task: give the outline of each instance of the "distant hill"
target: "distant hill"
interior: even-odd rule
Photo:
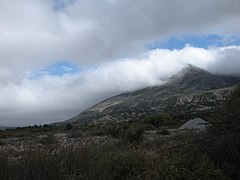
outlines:
[[[0,130],[3,129],[7,129],[9,127],[4,126],[0,126]]]
[[[214,110],[230,93],[236,83],[240,82],[240,78],[227,76],[215,75],[205,70],[193,66],[189,66],[177,74],[170,78],[168,83],[160,86],[146,88],[134,92],[124,93],[110,98],[99,103],[68,120],[68,122],[81,121],[98,121],[121,120],[125,120],[137,118],[143,115],[165,112],[173,114],[183,114],[195,112],[210,111]]]

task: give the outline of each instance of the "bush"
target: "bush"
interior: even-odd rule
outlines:
[[[6,133],[2,132],[0,132],[0,139],[4,139],[8,137],[7,136]]]
[[[66,124],[66,129],[69,130],[70,130],[74,127],[69,123]]]
[[[91,145],[86,147],[77,147],[55,148],[47,147],[43,149],[38,149],[26,151],[22,154],[22,158],[9,162],[9,154],[0,154],[0,177],[2,180],[9,179],[49,179],[53,180],[72,179],[97,179],[101,180],[122,179],[223,179],[221,172],[213,163],[207,154],[198,150],[197,148],[193,146],[176,151],[173,153],[162,153],[157,151],[157,149],[139,149],[128,147],[108,147]]]
[[[144,128],[140,127],[136,128],[130,128],[128,129],[123,133],[121,137],[123,142],[125,143],[129,143],[138,144],[142,141],[144,132],[145,131]]]
[[[91,135],[94,136],[103,136],[106,134],[102,131],[104,130],[98,129],[94,129],[92,130],[91,131]]]
[[[78,138],[83,136],[83,132],[80,130],[76,130],[72,132],[69,137],[72,138]]]
[[[232,114],[236,116],[240,117],[240,86],[238,86],[229,97],[226,102],[225,104],[225,108],[227,113]]]
[[[47,135],[47,137],[40,138],[38,141],[39,144],[46,145],[52,145],[57,144],[57,139],[52,135]]]
[[[153,165],[151,157],[148,156],[145,152],[146,151],[129,149],[127,150],[120,150],[107,152],[102,154],[101,158],[98,161],[96,167],[96,174],[93,176],[100,178],[98,179],[110,180],[115,179],[113,180],[132,179],[146,179],[149,174],[148,173],[151,168],[154,168]]]
[[[169,125],[167,124],[171,125],[173,124],[172,119],[173,121],[173,117],[171,115],[164,113],[162,114],[156,115],[152,115],[144,116],[141,120],[141,122],[145,124],[149,124],[155,127],[156,128],[157,128],[164,125]]]
[[[102,130],[103,130],[105,135],[110,135],[112,137],[119,137],[117,136],[121,133],[122,129],[121,126],[117,123],[115,124],[106,124],[101,126]]]
[[[161,130],[156,132],[156,135],[169,135],[170,134],[168,130],[164,128],[164,129]]]
[[[2,145],[6,145],[7,143],[3,141],[0,140],[0,147]]]
[[[48,124],[44,124],[43,126],[44,128],[48,128],[50,126]]]

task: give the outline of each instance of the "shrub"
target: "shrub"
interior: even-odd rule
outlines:
[[[50,145],[57,144],[57,139],[52,135],[47,135],[47,137],[43,137],[38,140],[38,144],[39,143],[43,145]]]
[[[92,177],[93,179],[97,177],[100,179],[108,180],[112,180],[112,179],[116,180],[129,179],[147,179],[145,178],[149,175],[148,173],[151,168],[153,168],[152,158],[145,153],[145,151],[141,150],[136,150],[128,149],[126,150],[108,151],[102,154],[100,159],[99,159],[97,163],[94,177]]]
[[[48,124],[44,124],[43,127],[46,128],[50,126]]]
[[[228,98],[225,104],[225,108],[227,112],[234,115],[239,117],[240,115],[240,84],[232,93]]]
[[[7,136],[6,133],[2,132],[0,132],[0,139],[4,139],[8,137]]]
[[[165,128],[161,130],[156,132],[156,135],[169,135],[171,133]]]
[[[92,129],[91,135],[94,136],[104,136],[105,135],[103,131],[102,130],[94,129],[93,131]]]
[[[69,130],[70,130],[74,127],[69,123],[66,124],[66,129]]]
[[[83,132],[80,130],[76,130],[72,132],[69,137],[72,138],[78,138],[83,136]]]
[[[152,115],[144,116],[141,121],[142,123],[149,124],[155,127],[156,128],[157,128],[163,125],[169,125],[167,124],[172,125],[173,123],[173,117],[171,115],[164,113],[162,114]]]
[[[121,132],[122,131],[120,126],[116,125],[110,125],[104,128],[107,128],[105,129],[106,133],[107,134],[111,136],[112,137],[117,137]]]
[[[0,147],[2,145],[6,145],[6,142],[0,140]]]
[[[145,130],[141,127],[137,127],[139,128],[130,128],[125,131],[122,135],[122,137],[121,137],[124,143],[131,143],[138,144],[142,141],[143,135]]]
[[[21,157],[12,161],[9,154],[0,153],[0,179],[4,180],[7,179],[49,179],[53,180],[72,179],[97,179],[101,180],[120,179],[227,179],[227,177],[222,175],[221,169],[215,164],[211,157],[207,154],[205,150],[199,146],[194,145],[175,150],[165,153],[158,151],[160,149],[148,149],[143,147],[139,148],[130,146],[97,146],[93,144],[92,145],[81,147],[69,146],[65,148],[47,146],[41,149],[32,149],[24,151],[21,155]],[[236,176],[232,179],[240,179]],[[228,167],[233,167],[230,163]]]

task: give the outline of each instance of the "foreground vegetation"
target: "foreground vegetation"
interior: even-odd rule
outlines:
[[[171,129],[177,127],[193,115],[182,116],[173,116],[165,114],[146,116],[139,119],[126,122],[112,122],[100,124],[70,124],[59,126],[36,126],[3,131],[0,132],[0,179],[19,179],[23,180],[36,179],[105,179],[103,180],[112,179],[240,179],[240,123],[239,119],[240,115],[240,89],[238,89],[228,99],[224,108],[213,113],[201,114],[211,122],[212,126],[208,128],[206,132],[201,132],[189,131],[171,136]],[[22,141],[23,145],[19,144],[18,148],[24,146],[22,150],[14,152],[7,149],[8,139],[18,138],[13,142]],[[68,134],[64,140],[56,138],[62,134]],[[65,143],[68,139],[70,143]],[[151,136],[147,133],[153,133]]]

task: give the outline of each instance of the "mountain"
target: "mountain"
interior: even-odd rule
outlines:
[[[0,130],[3,130],[9,128],[5,126],[0,126]]]
[[[82,112],[76,116],[68,120],[68,122],[81,121],[98,121],[121,120],[125,120],[137,118],[143,115],[160,113],[165,112],[173,114],[182,114],[205,111],[212,111],[218,105],[230,94],[234,84],[240,82],[240,78],[227,76],[215,75],[205,70],[192,66],[188,66],[179,73],[170,78],[167,84],[159,86],[142,89],[134,92],[124,93],[105,100]]]

